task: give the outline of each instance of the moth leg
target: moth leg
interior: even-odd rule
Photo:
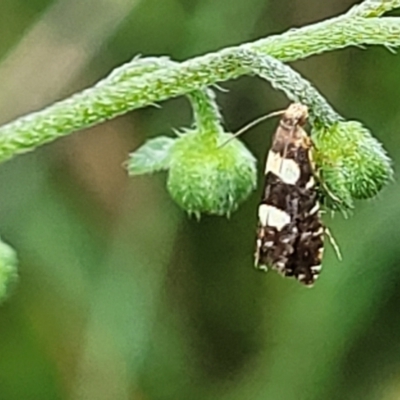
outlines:
[[[334,250],[339,261],[342,261],[342,257],[339,246],[338,245],[331,232],[328,228],[325,228],[325,233],[329,240],[331,245]]]
[[[341,202],[342,204],[342,200],[333,194],[323,180],[320,175],[319,171],[315,170],[315,176],[318,182],[322,187],[324,192],[335,202],[340,204]]]
[[[313,151],[309,151],[308,155],[309,157],[309,161],[313,167],[313,175],[316,180],[323,190],[334,202],[338,203],[342,203],[341,199],[334,195],[325,183],[321,175],[321,169],[317,168],[316,169],[315,162],[312,155]],[[318,151],[317,147],[313,141],[311,141],[312,150],[317,151]]]

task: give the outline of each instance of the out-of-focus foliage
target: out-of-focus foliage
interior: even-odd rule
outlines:
[[[18,263],[16,254],[14,250],[7,244],[1,241],[0,242],[0,303],[4,301],[9,296],[11,291],[17,280],[18,276]]]
[[[358,204],[351,219],[325,219],[341,248],[344,261],[338,262],[329,248],[320,280],[311,291],[275,274],[261,274],[252,269],[258,190],[230,219],[206,217],[199,222],[188,218],[168,197],[163,176],[128,178],[122,166],[130,150],[140,146],[147,139],[190,123],[190,109],[185,98],[162,103],[162,109],[145,109],[69,137],[0,166],[0,234],[19,251],[21,277],[15,292],[0,309],[0,398],[6,400],[45,399],[123,400],[127,399],[300,400],[340,399],[393,400],[400,398],[400,267],[400,225],[400,190],[396,181],[373,200]],[[348,0],[325,2],[318,0],[230,0],[171,0],[1,0],[0,5],[0,118],[2,123],[86,87],[135,55],[168,55],[179,60],[339,14],[355,2]],[[361,120],[384,144],[397,166],[400,162],[399,57],[381,48],[343,50],[295,64],[347,119]],[[230,91],[217,93],[229,132],[260,114],[286,106],[287,100],[258,79],[246,78],[222,85]],[[269,122],[243,138],[258,159],[261,178],[265,154],[276,122]]]

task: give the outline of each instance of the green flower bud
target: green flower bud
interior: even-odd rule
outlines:
[[[187,211],[198,216],[202,213],[220,215],[228,215],[237,209],[238,205],[247,198],[256,185],[256,172],[255,159],[242,143],[235,139],[224,144],[232,135],[227,133],[201,132],[194,130],[185,133],[178,138],[172,149],[170,160],[168,179],[168,189],[171,195],[178,204]]]
[[[10,292],[17,280],[17,257],[15,251],[11,247],[0,240],[0,302],[4,301],[8,296]]]
[[[315,156],[317,165],[322,172],[322,180],[332,194],[336,197],[344,208],[352,208],[354,199],[367,199],[376,195],[392,178],[393,172],[390,160],[382,146],[360,122],[354,121],[340,121],[329,127],[322,128],[313,132],[317,150]]]

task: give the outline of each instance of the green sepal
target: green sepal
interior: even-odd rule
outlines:
[[[171,152],[170,166],[167,185],[172,198],[186,211],[199,217],[201,213],[219,215],[230,215],[246,199],[256,186],[256,162],[253,156],[241,142],[235,139],[228,142],[226,141],[233,136],[229,133],[217,132],[200,132],[193,130],[185,133],[178,138]]]
[[[149,140],[143,145],[135,151],[130,154],[130,157],[127,163],[127,168],[130,176],[157,172],[168,169],[171,151],[176,139],[161,136],[153,139]]]
[[[18,265],[16,253],[9,245],[0,240],[0,304],[8,297],[16,282],[18,278],[17,265]]]
[[[321,174],[322,180],[331,195],[327,195],[326,202],[327,206],[334,209],[349,209],[353,207],[353,201],[357,199],[368,199],[374,197],[393,177],[391,161],[380,142],[372,136],[370,132],[359,121],[340,121],[328,127],[318,128],[313,131],[313,139],[316,146],[315,159],[318,168]]]

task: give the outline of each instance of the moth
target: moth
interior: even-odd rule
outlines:
[[[324,235],[326,231],[321,219],[320,205],[318,200],[317,183],[315,179],[315,167],[312,157],[313,142],[303,128],[307,121],[308,115],[307,107],[298,103],[293,103],[283,113],[272,141],[272,145],[267,157],[265,172],[265,183],[261,201],[258,210],[258,221],[255,260],[255,267],[266,271],[269,267],[287,277],[294,277],[302,283],[311,287],[319,276],[324,248]]]

